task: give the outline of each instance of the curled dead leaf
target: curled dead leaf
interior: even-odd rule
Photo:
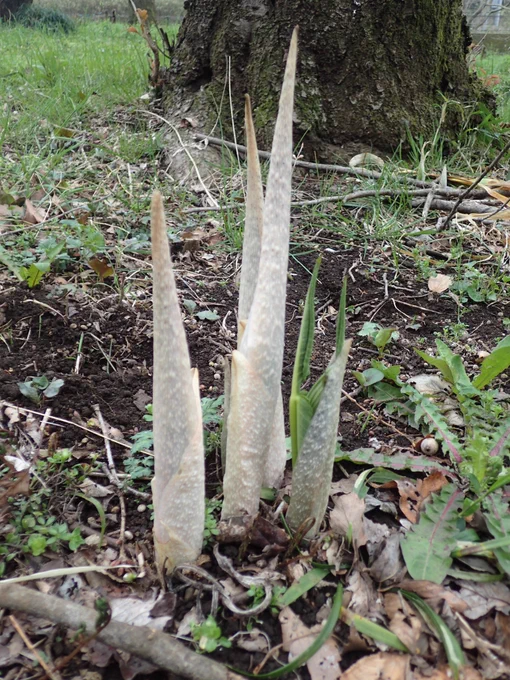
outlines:
[[[28,224],[39,224],[44,221],[44,217],[28,198],[25,201],[25,208],[23,216],[23,221]]]
[[[92,257],[88,262],[89,266],[95,271],[101,282],[106,278],[114,276],[114,271],[113,266],[109,265],[107,261],[96,257]]]
[[[429,278],[428,283],[428,288],[430,292],[437,293],[441,293],[448,289],[452,285],[453,280],[450,276],[441,274],[437,274],[436,276]]]

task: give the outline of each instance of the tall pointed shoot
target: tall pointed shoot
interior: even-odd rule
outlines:
[[[280,389],[284,343],[285,307],[289,238],[292,163],[292,119],[297,48],[297,30],[291,40],[275,129],[270,168],[262,217],[262,233],[257,278],[252,300],[249,305],[253,283],[243,292],[242,313],[249,313],[245,324],[240,314],[242,340],[232,356],[230,405],[226,454],[227,461],[224,488],[223,519],[245,515],[254,516],[258,510],[260,492],[266,471],[272,463],[272,449],[270,445]],[[254,199],[255,208],[248,218],[253,221],[252,232],[260,228],[260,189]],[[248,174],[256,172],[252,165]],[[279,422],[277,432],[281,430]]]
[[[258,152],[252,115],[250,98],[246,94],[245,105],[245,120],[248,170],[247,183],[246,211],[239,295],[238,326],[238,349],[239,349],[252,305],[258,279],[263,228],[264,197]],[[286,450],[283,401],[280,389],[276,406],[271,434],[265,456],[263,486],[278,488],[282,480],[286,461]],[[230,394],[226,400],[226,413],[228,413]]]
[[[152,254],[153,262],[154,363],[153,376],[153,397],[155,472],[152,484],[154,511],[154,538],[157,564],[160,570],[172,570],[177,565],[194,561],[199,555],[202,547],[205,511],[205,489],[202,421],[197,370],[191,371],[188,349],[180,312],[165,225],[165,218],[161,194],[156,191],[153,196],[151,210]]]

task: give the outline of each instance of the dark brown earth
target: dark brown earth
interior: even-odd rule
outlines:
[[[121,302],[110,286],[98,283],[90,288],[90,295],[56,295],[57,284],[51,280],[38,289],[7,285],[1,291],[2,332],[7,341],[0,345],[0,398],[26,407],[35,406],[20,394],[17,384],[34,375],[63,378],[64,385],[57,397],[47,404],[55,416],[72,419],[76,414],[85,421],[93,415],[92,405],[98,403],[107,422],[128,437],[144,426],[144,409],[136,398],[140,390],[150,397],[152,360],[152,320],[149,288],[135,299],[126,299]],[[376,258],[369,257],[370,265],[363,262],[363,252],[355,247],[341,252],[324,252],[316,293],[316,305],[320,321],[311,368],[318,375],[326,368],[334,348],[336,314],[343,276],[348,270],[348,335],[354,338],[350,367],[362,371],[378,353],[371,344],[356,334],[367,319],[400,330],[400,341],[388,345],[385,356],[389,363],[402,365],[404,374],[423,369],[424,365],[412,350],[413,346],[433,348],[435,333],[457,322],[460,310],[468,332],[461,342],[470,347],[473,361],[477,350],[489,350],[505,333],[503,318],[509,315],[509,303],[465,305],[461,311],[455,300],[446,295],[430,297],[424,281],[418,281],[410,270],[388,283],[388,299],[384,300],[385,282],[375,266]],[[198,308],[216,312],[220,318],[216,322],[200,321],[183,309],[192,364],[199,368],[202,396],[222,393],[221,360],[234,346],[237,291],[234,281],[236,261],[233,257],[220,255],[221,267],[215,260],[215,271],[203,260],[194,257],[178,265],[178,283],[182,298],[198,299]],[[284,395],[288,397],[303,304],[316,256],[299,254],[290,259],[287,307],[286,358],[283,370]],[[345,444],[360,445],[363,441],[356,425],[341,427]],[[59,435],[62,445],[71,445],[81,438],[80,433],[64,428]],[[74,369],[82,336],[82,360],[77,374]],[[344,389],[348,391],[356,385],[347,373]],[[420,324],[419,330],[409,329],[411,320]]]

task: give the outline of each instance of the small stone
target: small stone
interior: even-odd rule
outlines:
[[[147,508],[145,504],[141,504],[137,506],[137,511],[141,513],[145,512]]]

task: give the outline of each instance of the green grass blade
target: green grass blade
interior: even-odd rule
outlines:
[[[487,583],[501,581],[506,576],[503,574],[495,574],[479,572],[466,572],[462,570],[454,569],[448,570],[448,575],[456,579],[466,580],[476,582],[483,582]]]
[[[296,582],[291,585],[282,595],[278,600],[278,605],[284,607],[290,605],[301,597],[312,588],[318,584],[322,580],[330,573],[330,569],[326,567],[316,567],[306,573]]]
[[[346,319],[346,306],[347,284],[347,277],[344,277],[340,299],[336,330],[336,351],[338,354],[341,350],[345,341]]]
[[[409,653],[410,651],[403,642],[399,639],[397,635],[383,627],[357,614],[355,614],[347,610],[342,610],[342,617],[346,623],[353,626],[360,633],[370,638],[386,645],[391,648],[404,652]]]
[[[338,620],[342,606],[343,589],[342,585],[338,585],[333,601],[332,607],[329,615],[321,631],[315,640],[308,648],[289,663],[274,671],[268,673],[255,675],[230,667],[233,671],[248,677],[264,680],[273,680],[292,672],[306,663],[311,657],[315,655],[332,634]]]
[[[455,680],[459,679],[460,672],[466,661],[462,648],[453,633],[439,615],[425,602],[417,595],[412,592],[401,590],[404,597],[412,603],[423,617],[432,630],[436,633],[443,645],[446,653],[449,665]]]
[[[293,379],[293,389],[299,390],[308,377],[310,372],[310,360],[313,348],[315,324],[315,311],[314,307],[316,283],[321,262],[320,256],[316,261],[307,293],[300,330],[294,366]]]
[[[100,502],[95,497],[87,496],[81,493],[76,493],[75,495],[92,504],[96,509],[99,515],[100,519],[101,526],[100,533],[98,548],[101,548],[106,529],[106,517],[104,509]]]

